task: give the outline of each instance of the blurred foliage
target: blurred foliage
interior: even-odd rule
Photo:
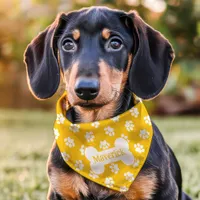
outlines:
[[[35,106],[44,107],[43,103],[39,104],[32,100],[28,91],[25,78],[25,67],[23,63],[23,53],[27,45],[38,33],[46,28],[55,18],[57,14],[62,11],[67,12],[76,9],[93,5],[104,5],[113,8],[122,9],[126,11],[136,9],[141,16],[145,21],[165,35],[173,45],[176,53],[176,57],[169,81],[167,86],[163,93],[172,95],[188,86],[192,88],[200,88],[200,0],[111,0],[77,0],[73,1],[67,0],[9,0],[0,2],[0,96],[6,96],[0,99],[0,107],[30,107]],[[21,101],[22,98],[28,98],[29,105]]]

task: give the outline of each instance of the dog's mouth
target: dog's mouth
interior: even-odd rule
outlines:
[[[87,101],[87,102],[77,104],[77,106],[79,106],[83,108],[90,109],[98,109],[104,106],[106,104],[103,104],[91,103]]]
[[[104,99],[104,102],[102,99],[102,102],[97,103],[93,101],[94,102],[90,101],[78,102],[77,103],[75,106],[79,106],[80,107],[88,110],[93,109],[91,110],[98,109],[99,109],[113,101],[118,98],[118,96],[116,92],[114,92],[113,95],[113,97],[107,100]]]

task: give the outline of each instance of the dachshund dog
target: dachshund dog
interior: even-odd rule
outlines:
[[[61,77],[63,78],[68,96],[67,102],[72,106],[67,113],[67,117],[72,123],[89,122],[110,118],[120,114],[134,106],[134,100],[133,93],[138,97],[145,100],[151,99],[157,96],[163,88],[167,80],[172,62],[174,58],[174,53],[172,47],[167,39],[157,31],[143,21],[135,11],[126,12],[118,10],[114,10],[104,7],[91,7],[68,13],[62,13],[58,15],[55,21],[35,38],[32,41],[28,46],[25,52],[25,62],[27,69],[27,76],[29,87],[33,95],[38,99],[46,99],[52,96],[58,89]],[[62,158],[61,154],[56,143],[54,143],[48,159],[47,168],[50,185],[47,200],[54,200],[155,200],[191,200],[182,190],[182,183],[181,170],[172,150],[165,142],[160,132],[152,121],[154,133],[150,150],[147,159],[140,172],[131,186],[128,192],[122,193],[106,188],[91,181],[83,177],[71,169]]]

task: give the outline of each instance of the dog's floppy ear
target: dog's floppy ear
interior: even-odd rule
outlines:
[[[60,27],[63,20],[65,14],[61,13],[63,14],[59,14],[54,22],[36,37],[30,43],[25,51],[24,56],[24,61],[26,65],[27,73],[27,78],[30,90],[35,97],[39,99],[45,99],[51,97],[56,91],[59,85],[60,81],[60,69],[58,65],[57,57],[56,52],[56,39],[55,35]]]
[[[160,93],[164,86],[167,80],[172,62],[174,58],[174,53],[172,47],[169,42],[169,41],[164,38],[160,33],[148,25],[138,16],[136,12],[132,11],[128,13],[129,27],[131,21],[132,31],[135,37],[136,35],[137,45],[137,49],[136,53],[133,57],[132,65],[130,69],[129,76],[129,84],[130,90],[134,93],[139,97],[143,99],[150,99],[154,97]]]

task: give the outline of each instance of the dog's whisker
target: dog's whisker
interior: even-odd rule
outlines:
[[[124,89],[128,90],[129,92],[133,93],[129,88],[125,86]]]
[[[119,110],[121,108],[122,104],[122,102],[126,101],[126,103],[130,103],[129,102],[126,97],[127,94],[125,94],[127,93],[123,94],[122,99],[123,97],[123,100],[119,100],[117,103],[116,108],[116,110]],[[114,88],[112,88],[114,91],[120,95],[122,94],[117,90]]]
[[[117,89],[112,87],[112,90],[116,92],[121,95],[121,92],[117,90]],[[125,96],[127,94],[124,94],[124,98]],[[124,99],[128,102],[126,98]]]

